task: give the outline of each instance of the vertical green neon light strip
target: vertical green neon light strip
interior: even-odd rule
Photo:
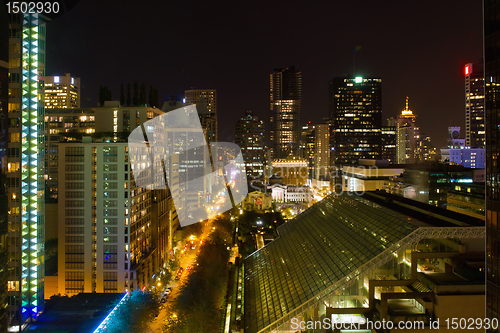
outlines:
[[[39,18],[37,14],[24,14],[23,19],[22,58],[22,113],[21,117],[22,127],[22,154],[21,158],[22,192],[21,220],[22,224],[22,316],[24,320],[37,315],[38,309],[38,267],[39,262],[38,233],[37,227],[38,219],[38,162],[37,158],[38,148],[38,78]]]

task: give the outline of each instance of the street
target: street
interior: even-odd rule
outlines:
[[[179,293],[180,289],[187,279],[191,271],[186,268],[189,267],[195,268],[196,263],[197,253],[200,248],[200,240],[202,243],[212,230],[209,219],[207,223],[205,226],[202,234],[198,241],[196,241],[196,248],[194,249],[188,248],[184,253],[180,254],[179,266],[183,268],[184,270],[179,280],[177,282],[175,279],[177,272],[174,272],[172,280],[169,286],[173,288],[173,289],[166,302],[160,304],[160,310],[159,314],[151,324],[151,331],[157,333],[163,332],[162,328],[168,316],[175,316],[176,314],[169,311]]]

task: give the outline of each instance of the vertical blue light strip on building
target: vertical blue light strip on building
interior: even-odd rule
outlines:
[[[43,108],[39,109],[39,61],[39,31],[40,19],[38,14],[24,14],[23,18],[22,47],[22,87],[21,138],[22,142],[21,169],[21,181],[22,191],[21,195],[22,251],[22,263],[21,300],[23,321],[31,317],[36,317],[38,310],[39,282],[38,267],[40,263],[38,237],[38,215],[39,211],[38,193],[39,163],[37,158],[38,152],[44,147],[39,147],[39,128],[39,110],[41,110],[43,120]]]

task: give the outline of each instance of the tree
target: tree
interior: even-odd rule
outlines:
[[[120,85],[120,105],[125,105],[125,99],[124,86],[122,82]]]
[[[106,86],[104,86],[100,85],[99,96],[99,102],[100,106],[103,106],[105,101],[109,101],[112,100],[112,93],[110,89]]]
[[[159,107],[158,98],[158,91],[155,87],[154,89],[153,96],[153,106],[157,108]]]
[[[105,91],[105,101],[111,101],[112,99],[112,93],[110,89],[106,86],[104,87]]]
[[[130,83],[127,83],[127,90],[126,105],[129,106],[130,106],[131,102],[131,96]]]
[[[141,106],[146,104],[147,102],[146,86],[144,82],[141,84],[140,91],[139,103]]]
[[[214,332],[219,332],[222,315],[222,307],[227,289],[228,268],[227,268],[230,252],[227,248],[226,241],[232,230],[232,224],[227,216],[223,216],[213,221],[214,230],[200,248],[200,252],[197,258],[197,264],[193,268],[186,281],[181,288],[173,306],[168,312],[171,316],[167,317],[164,332],[169,333]]]
[[[99,90],[99,105],[102,106],[103,106],[105,99],[104,90],[102,85],[101,83]]]
[[[148,103],[150,107],[156,106],[153,103],[154,88],[150,85],[149,90],[149,94]]]
[[[138,89],[139,89],[138,83],[136,80],[133,85],[133,99],[132,97],[133,106],[135,106],[139,105]]]

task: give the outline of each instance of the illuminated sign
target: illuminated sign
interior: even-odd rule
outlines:
[[[363,80],[363,78],[361,77],[356,77],[355,79],[355,83],[361,83]]]

